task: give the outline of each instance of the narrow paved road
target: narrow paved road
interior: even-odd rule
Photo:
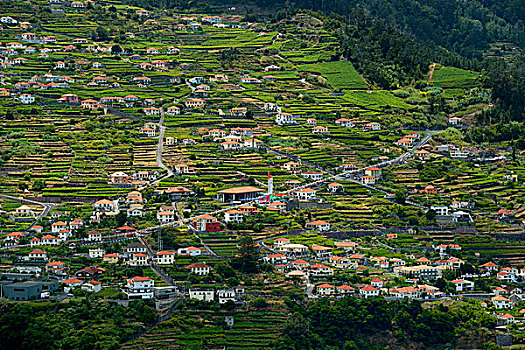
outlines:
[[[156,163],[158,167],[163,169],[167,171],[166,175],[163,176],[145,185],[138,188],[139,191],[144,189],[161,181],[166,178],[173,176],[173,171],[163,163],[163,158],[162,160],[163,153],[164,137],[166,128],[163,124],[165,114],[163,109],[161,109],[161,116],[158,123],[159,129],[158,141],[156,149]]]

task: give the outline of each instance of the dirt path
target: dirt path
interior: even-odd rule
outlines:
[[[427,83],[430,83],[431,80],[435,69],[435,63],[432,63],[429,67],[430,71],[429,69],[429,75]]]

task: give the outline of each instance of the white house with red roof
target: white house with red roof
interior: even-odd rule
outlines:
[[[358,263],[355,261],[347,257],[336,256],[332,256],[329,261],[331,262],[329,263],[339,269],[346,270],[351,269],[356,270],[358,267]]]
[[[498,266],[498,265],[491,261],[489,262],[488,262],[479,266],[479,268],[480,268],[487,271],[492,272],[497,271],[499,267]]]
[[[53,223],[51,226],[51,232],[53,233],[57,233],[64,229],[69,229],[69,228],[68,224],[62,221],[60,221]]]
[[[493,304],[496,309],[511,309],[513,306],[513,302],[512,300],[501,295],[498,295],[491,298]]]
[[[165,211],[161,211],[157,212],[157,219],[160,223],[161,224],[166,224],[175,221],[175,215],[173,212],[164,210]]]
[[[506,314],[499,314],[497,315],[498,325],[499,326],[512,324],[517,322],[517,318],[512,315],[508,313],[504,313]]]
[[[448,247],[448,245],[444,244],[442,244],[435,247],[435,249],[439,251],[440,255],[444,255],[445,254]]]
[[[373,176],[377,178],[381,177],[382,172],[380,168],[376,167],[369,167],[364,170],[365,175],[368,175]]]
[[[285,255],[277,253],[278,254],[273,254],[263,257],[264,262],[270,264],[274,265],[279,264],[286,264],[287,262],[287,258]]]
[[[290,161],[280,165],[281,170],[285,170],[295,173],[301,168],[301,164],[297,162]]]
[[[336,120],[335,121],[335,125],[336,125],[349,128],[353,128],[355,125],[352,121],[352,120],[345,118],[340,118]]]
[[[67,270],[66,267],[65,263],[60,261],[54,261],[46,264],[45,267],[46,272],[50,273],[61,274],[59,273],[64,272]]]
[[[363,129],[365,131],[377,131],[381,130],[381,126],[380,123],[376,122],[370,122],[365,125]]]
[[[498,286],[499,287],[496,287],[493,291],[495,295],[505,295],[509,294],[509,291],[502,287]]]
[[[360,288],[360,294],[366,298],[370,297],[379,296],[380,292],[380,290],[370,285],[366,285],[366,286]]]
[[[17,241],[21,238],[25,236],[26,235],[22,232],[11,232],[5,236],[5,240],[8,241]]]
[[[454,284],[456,292],[473,291],[474,289],[474,282],[468,280],[462,279],[458,279],[454,280],[450,283]]]
[[[296,244],[290,243],[289,244],[285,244],[280,246],[278,249],[281,253],[285,254],[288,256],[301,256],[308,255],[309,251],[308,247],[304,245],[300,244]]]
[[[271,202],[267,208],[269,210],[273,210],[281,212],[283,212],[287,210],[287,204],[283,202],[277,201],[275,202]]]
[[[371,281],[370,285],[376,288],[382,288],[384,284],[384,281],[378,278],[373,278]]]
[[[314,181],[322,180],[324,176],[324,174],[320,172],[316,171],[307,171],[301,173],[301,176],[307,179]]]
[[[335,242],[335,244],[334,244],[336,248],[341,249],[347,252],[351,252],[355,251],[356,246],[357,246],[355,242]]]
[[[342,286],[337,286],[336,289],[339,294],[352,294],[356,292],[355,288],[352,287],[347,285],[340,285]]]
[[[302,188],[304,189],[297,190],[296,193],[298,200],[308,201],[310,200],[314,200],[316,197],[316,190],[314,190],[310,188]]]
[[[374,176],[370,175],[364,175],[360,177],[361,182],[366,185],[374,185],[376,182],[376,178]]]
[[[185,269],[189,270],[190,273],[202,276],[206,275],[210,273],[211,267],[203,263],[198,262],[185,266]]]
[[[311,130],[313,134],[328,134],[330,133],[327,126],[314,126]]]
[[[427,258],[423,256],[423,257],[417,259],[416,262],[420,265],[426,265],[431,264],[431,260],[430,260]]]
[[[133,266],[147,266],[148,264],[148,257],[146,254],[142,253],[135,253],[137,254],[133,254],[128,262],[128,265]]]
[[[516,276],[512,272],[506,271],[501,271],[497,273],[496,277],[499,281],[504,282],[516,282]]]
[[[168,107],[165,114],[170,116],[179,115],[180,115],[180,108],[177,106],[172,106]]]
[[[43,231],[44,227],[40,225],[34,225],[31,229],[31,230],[36,232],[37,233],[41,233]]]
[[[291,242],[289,238],[286,238],[282,237],[280,238],[274,239],[273,242],[274,247],[278,247],[282,246]]]
[[[117,263],[118,263],[119,257],[119,255],[115,253],[108,253],[103,256],[103,262],[112,263],[110,264]]]
[[[315,256],[320,259],[325,259],[330,257],[332,253],[332,248],[330,247],[323,246],[321,245],[313,244],[311,248]]]
[[[133,82],[138,83],[144,84],[146,85],[151,83],[151,78],[143,76],[141,77],[135,77],[133,78]]]
[[[316,293],[321,296],[327,296],[331,295],[335,293],[335,288],[333,285],[324,283],[326,284],[321,284],[316,286]]]
[[[67,240],[71,235],[72,234],[70,230],[66,229],[63,229],[59,231],[57,237],[61,240]]]
[[[31,247],[37,246],[42,244],[41,240],[39,238],[35,237],[31,239],[30,242]]]
[[[220,231],[220,222],[214,217],[208,214],[204,214],[194,219],[193,226],[197,231],[205,232],[206,231],[212,232],[216,232]]]
[[[243,222],[244,218],[244,216],[241,211],[234,209],[233,209],[226,211],[224,214],[224,221],[227,222],[235,222],[239,223]]]
[[[306,223],[305,228],[308,230],[327,231],[331,230],[330,229],[330,225],[328,222],[321,220],[316,220],[308,223]]]
[[[89,281],[84,283],[83,283],[81,287],[84,291],[85,290],[93,292],[97,292],[101,290],[102,290],[102,283],[98,281],[92,280]]]
[[[66,67],[64,62],[62,61],[58,61],[57,63],[56,61],[55,68],[56,69],[64,69]]]
[[[344,185],[341,184],[336,182],[333,182],[327,185],[327,187],[328,191],[332,193],[344,192]]]
[[[389,289],[388,292],[391,295],[395,297],[402,298],[415,298],[419,297],[421,293],[419,289],[413,286],[409,286],[405,287],[402,287]]]
[[[64,290],[67,294],[68,293],[76,288],[81,287],[84,282],[81,280],[74,278],[70,278],[60,282],[61,285],[64,286]]]
[[[136,276],[126,281],[125,292],[129,299],[154,299],[153,287],[154,289],[154,280],[147,277]]]
[[[92,230],[87,233],[87,239],[90,241],[94,242],[98,242],[102,241],[102,235],[100,232]]]
[[[196,247],[190,246],[191,247],[180,248],[177,250],[177,254],[179,255],[198,256],[202,255],[202,251],[201,249]]]
[[[147,51],[146,49],[147,54],[151,54],[155,55],[159,54],[159,50],[157,48],[149,47],[148,46]]]
[[[205,106],[205,100],[194,98],[190,99],[188,99],[188,100],[184,102],[187,109],[188,108],[204,108]]]
[[[310,264],[310,263],[302,259],[298,259],[293,261],[289,264],[291,268],[299,270],[306,270],[309,268]]]
[[[334,274],[334,272],[332,268],[323,264],[313,264],[311,265],[310,266],[310,275],[313,276],[329,276]]]
[[[84,224],[84,220],[79,218],[75,219],[69,223],[69,230],[73,231],[76,230],[80,229]]]
[[[147,127],[142,127],[139,129],[139,133],[148,137],[154,137],[156,134],[155,129],[154,129]]]
[[[169,251],[160,251],[156,253],[156,255],[155,259],[158,265],[171,265],[173,264],[175,259],[175,255],[173,252]]]
[[[58,237],[48,234],[46,235],[44,235],[41,240],[41,244],[46,245],[59,245],[62,241],[62,239]]]

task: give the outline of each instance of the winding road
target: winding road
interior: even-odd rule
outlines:
[[[34,220],[32,224],[27,228],[24,230],[26,231],[30,230],[35,224],[49,213],[56,205],[57,204],[51,203],[45,203],[32,200],[26,199],[22,197],[18,197],[7,195],[0,195],[0,198],[17,201],[20,202],[25,203],[42,206],[44,208]]]

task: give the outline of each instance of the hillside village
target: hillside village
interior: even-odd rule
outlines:
[[[1,3],[0,52],[0,156],[0,284],[3,297],[15,302],[40,301],[63,303],[94,299],[126,307],[141,299],[154,309],[159,319],[136,338],[121,339],[127,348],[138,348],[162,329],[179,310],[223,318],[227,328],[249,323],[258,312],[282,327],[288,311],[283,298],[303,301],[380,298],[389,301],[416,300],[429,305],[470,305],[484,314],[491,323],[484,327],[511,336],[516,344],[524,344],[525,219],[523,155],[505,144],[475,144],[464,138],[474,116],[493,107],[479,72],[438,65],[420,88],[381,89],[361,75],[340,52],[335,34],[314,15],[301,12],[278,22],[258,22],[232,10],[223,14],[163,12],[124,5],[117,1],[73,1],[51,0]],[[268,348],[280,336],[275,333],[254,341],[254,348]],[[173,344],[191,344],[180,334],[173,337]],[[223,339],[236,336],[226,332]]]

